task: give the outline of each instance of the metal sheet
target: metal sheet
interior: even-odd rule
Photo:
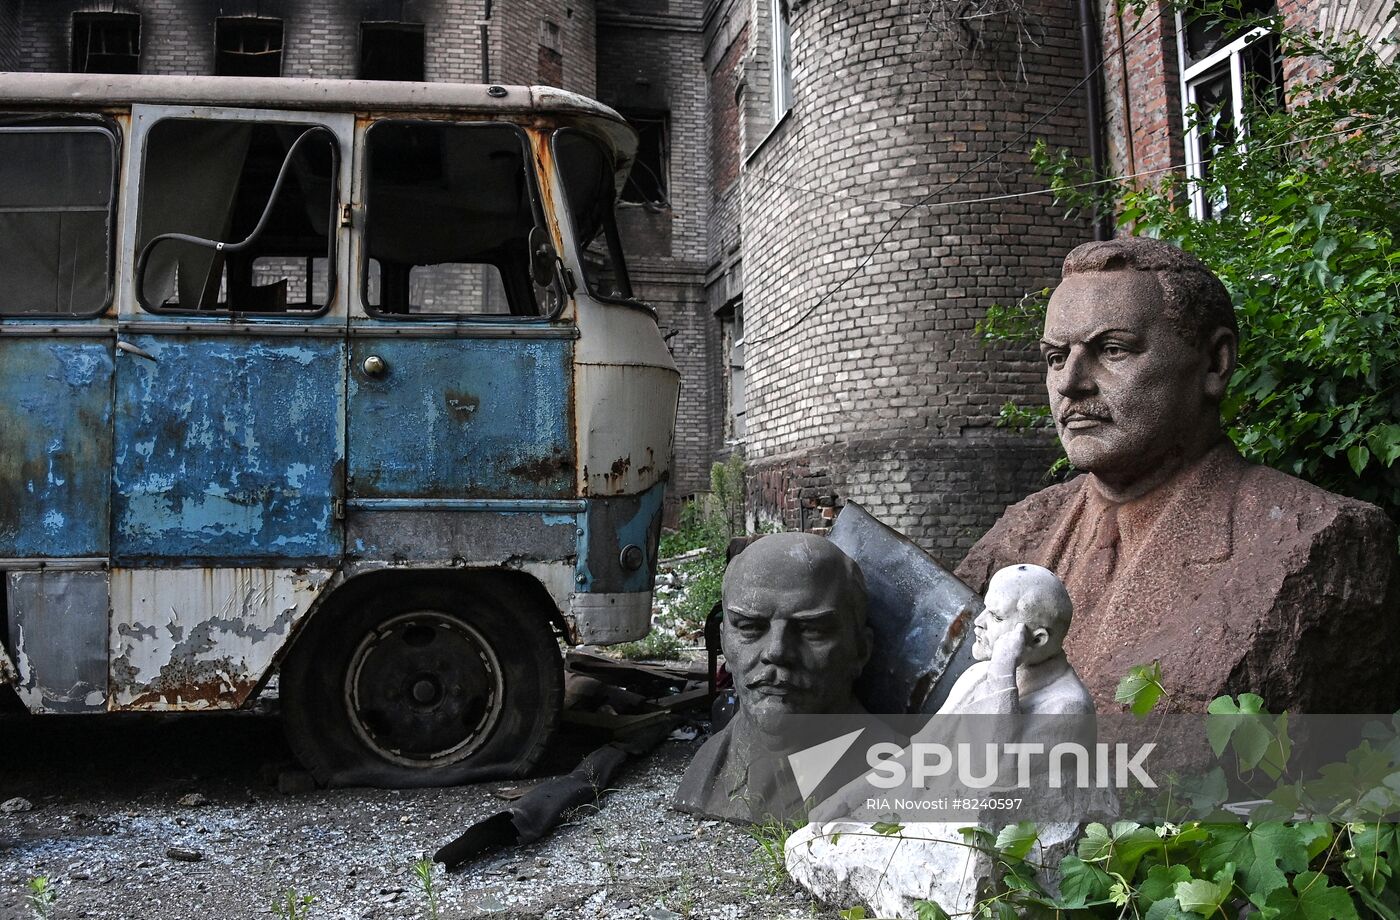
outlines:
[[[265,678],[275,656],[331,576],[329,569],[274,569],[226,568],[169,570],[114,569],[112,573],[111,665],[110,708],[116,710],[192,710],[239,707]]]
[[[574,514],[412,511],[352,511],[347,520],[348,555],[357,558],[410,560],[425,565],[463,561],[468,563],[572,560],[578,551],[578,522]]]
[[[280,559],[330,560],[341,553],[341,529],[331,510],[341,494],[343,461],[344,343],[313,336],[256,340],[237,337],[151,334],[127,337],[153,359],[123,354],[117,369],[117,400],[113,555],[116,562],[170,561],[231,563]]]
[[[874,634],[874,651],[856,686],[857,695],[873,713],[923,712],[931,702],[945,698],[948,690],[970,661],[968,653],[958,654],[977,614],[983,609],[980,597],[922,549],[851,501],[839,513],[829,538],[860,565],[869,595],[869,624]]]
[[[609,593],[651,591],[655,570],[657,546],[659,542],[665,484],[659,483],[640,495],[590,498],[588,513],[585,517],[585,539],[581,540],[578,564],[579,591]],[[643,550],[642,566],[632,570],[624,569],[620,559],[622,548],[634,544]]]
[[[670,368],[635,365],[579,365],[577,369],[579,433],[583,458],[581,477],[587,496],[638,494],[668,477],[680,376]]]
[[[28,571],[8,573],[9,643],[15,654],[18,696],[27,708],[34,712],[73,713],[101,711],[106,703],[108,643],[108,574],[100,571],[74,571],[40,572]]]
[[[649,632],[651,624],[652,604],[652,592],[647,591],[632,593],[606,593],[574,594],[571,600],[568,617],[579,643],[605,645],[641,639]]]
[[[0,492],[0,557],[106,556],[108,547],[112,409],[111,389],[113,342],[57,336],[52,339],[0,338]]]
[[[420,339],[398,340],[390,337],[357,339],[352,344],[349,417],[350,497],[357,498],[560,498],[573,496],[575,482],[571,390],[571,341],[562,340]],[[364,375],[363,362],[369,355],[378,355],[387,364],[387,374],[377,379]]]

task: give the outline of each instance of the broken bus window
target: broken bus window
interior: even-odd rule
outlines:
[[[145,307],[156,312],[220,311],[245,312],[320,311],[328,304],[331,294],[326,266],[333,264],[336,142],[329,130],[315,125],[259,123],[227,120],[166,119],[152,127],[145,150],[138,231],[138,295]]]
[[[374,315],[433,317],[478,316],[539,316],[548,297],[531,281],[530,232],[541,223],[529,174],[524,134],[512,126],[389,121],[373,125],[367,135],[365,304]]]

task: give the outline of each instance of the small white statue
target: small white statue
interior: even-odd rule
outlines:
[[[977,734],[979,740],[1043,744],[1045,750],[1064,740],[1092,744],[1096,729],[1093,700],[1065,656],[1062,645],[1071,623],[1072,603],[1062,582],[1050,570],[1032,564],[1017,564],[998,570],[989,582],[984,609],[974,622],[973,664],[958,679],[941,709],[910,741],[949,743]],[[814,822],[792,833],[785,846],[786,867],[793,878],[824,901],[843,903],[857,901],[870,905],[879,916],[914,918],[919,900],[932,900],[955,915],[970,912],[993,868],[988,855],[968,847],[959,830],[968,820],[912,822],[900,815],[901,831],[894,836],[874,832],[868,822],[824,818],[860,814],[874,787],[868,777],[861,777],[813,810]],[[1072,846],[1079,824],[1053,821],[1041,824],[1038,837],[1044,862]],[[959,720],[951,716],[1001,716],[1009,718]],[[1013,735],[1005,738],[982,738],[988,730]],[[1015,776],[1017,771],[1004,764],[999,776]],[[908,748],[895,759],[908,762]],[[1070,802],[1077,793],[1067,789],[1063,793]],[[1048,716],[1076,716],[1069,719],[1039,718]]]
[[[1018,564],[998,570],[991,579],[984,600],[985,608],[975,620],[972,654],[977,661],[959,677],[938,714],[1012,715],[1017,714],[1056,715],[1093,714],[1093,700],[1065,656],[1063,644],[1072,620],[1072,603],[1063,583],[1050,570],[1034,564]]]

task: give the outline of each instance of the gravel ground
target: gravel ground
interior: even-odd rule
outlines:
[[[289,888],[315,897],[308,918],[429,918],[423,885],[413,878],[412,865],[471,824],[507,806],[497,793],[522,783],[506,782],[438,790],[400,791],[357,789],[281,794],[275,781],[292,764],[275,716],[235,713],[156,719],[141,717],[0,717],[0,802],[22,796],[33,809],[0,813],[0,920],[32,918],[24,898],[30,878],[47,876],[57,896],[49,917],[219,920],[273,915],[272,898]],[[759,848],[743,829],[672,812],[666,804],[698,741],[672,741],[627,767],[603,802],[538,843],[483,858],[452,874],[434,867],[440,918],[503,917],[542,918],[837,918],[837,910],[814,903],[789,881],[776,882]],[[565,772],[592,743],[576,735],[568,737],[542,771]]]

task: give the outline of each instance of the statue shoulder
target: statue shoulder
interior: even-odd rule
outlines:
[[[1254,531],[1264,521],[1287,520],[1299,533],[1311,535],[1315,542],[1341,540],[1349,544],[1359,535],[1375,538],[1382,548],[1393,550],[1395,525],[1380,508],[1369,503],[1332,492],[1306,481],[1266,466],[1251,463],[1241,479],[1235,502],[1238,531],[1242,525]]]

